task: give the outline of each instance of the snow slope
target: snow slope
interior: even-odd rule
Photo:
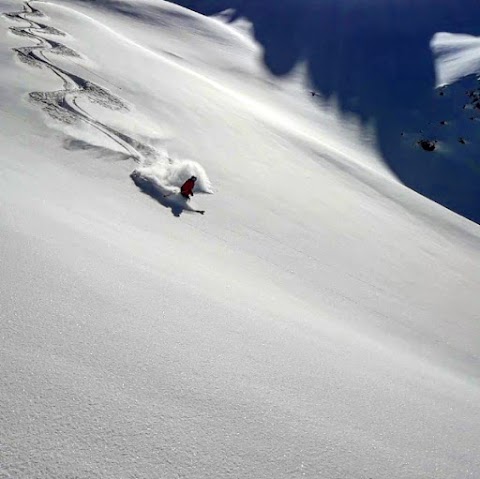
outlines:
[[[477,0],[422,0],[417,2],[400,0],[284,0],[280,3],[272,0],[170,0],[205,14],[219,14],[227,8],[230,24],[246,24],[262,50],[260,60],[272,75],[279,77],[291,74],[301,63],[308,78],[310,88],[317,93],[316,98],[333,98],[341,111],[368,123],[375,133],[379,155],[401,182],[419,193],[480,224],[480,164],[477,153],[480,148],[479,110],[463,109],[469,101],[468,92],[475,88],[480,95],[476,77],[460,78],[468,73],[478,72],[478,56],[472,45],[480,34],[479,24],[480,4]],[[428,154],[417,143],[422,140],[436,143],[436,149]],[[435,89],[439,84],[446,86],[441,90]]]
[[[0,0],[3,16],[0,46],[1,77],[0,180],[1,281],[0,478],[296,477],[361,478],[476,478],[480,469],[479,295],[480,227],[403,186],[384,163],[371,129],[354,116],[347,118],[337,112],[335,102],[310,97],[305,65],[299,64],[287,76],[278,77],[262,63],[262,47],[251,37],[248,22],[230,24],[164,1],[33,1]],[[194,172],[201,180],[192,205],[162,197]],[[188,210],[207,209],[204,217]]]

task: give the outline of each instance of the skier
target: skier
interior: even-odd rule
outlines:
[[[180,191],[182,196],[188,200],[192,195],[193,197],[193,189],[195,185],[195,181],[198,179],[194,176],[191,176],[181,187]]]

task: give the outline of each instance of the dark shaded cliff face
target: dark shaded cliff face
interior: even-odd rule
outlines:
[[[480,116],[480,110],[463,109],[467,101],[466,92],[479,87],[476,78],[471,77],[442,91],[435,90],[434,57],[429,43],[437,32],[446,32],[480,35],[480,2],[473,0],[376,1],[330,0],[168,0],[206,15],[210,15],[233,8],[232,21],[243,16],[252,23],[255,38],[262,47],[264,65],[276,76],[286,75],[301,61],[306,62],[311,83],[319,95],[326,97],[335,96],[342,111],[356,114],[364,121],[374,122],[377,132],[378,145],[385,162],[403,183],[421,194],[480,224],[480,160],[476,154],[480,149],[480,121],[471,118]],[[430,152],[421,147],[421,140],[437,141],[437,147]]]

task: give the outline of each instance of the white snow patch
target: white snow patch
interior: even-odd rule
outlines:
[[[451,84],[463,77],[474,74],[480,74],[480,38],[471,35],[461,34],[456,34],[444,32],[439,32],[432,38],[430,46],[435,56],[436,87]]]

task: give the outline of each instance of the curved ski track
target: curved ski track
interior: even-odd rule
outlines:
[[[128,111],[128,107],[124,101],[106,89],[88,80],[78,76],[54,64],[48,57],[47,53],[73,57],[81,57],[78,53],[61,43],[45,37],[43,35],[62,37],[66,36],[64,32],[42,23],[37,19],[43,18],[44,14],[38,9],[33,6],[31,1],[26,1],[23,6],[23,12],[4,13],[5,18],[15,21],[27,22],[27,26],[14,26],[9,28],[12,33],[32,39],[37,45],[13,49],[21,61],[35,67],[45,67],[62,80],[63,84],[63,90],[47,92],[30,92],[29,97],[32,102],[37,104],[49,115],[53,118],[68,124],[73,124],[78,121],[82,121],[90,125],[116,143],[126,152],[127,156],[140,163],[145,163],[145,158],[157,156],[155,149],[107,125],[91,115],[79,105],[79,98],[86,97],[90,101],[110,110]]]

